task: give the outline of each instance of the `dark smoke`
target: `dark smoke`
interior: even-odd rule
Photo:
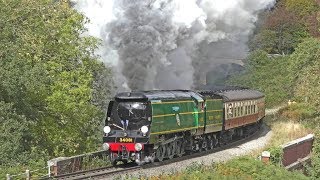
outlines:
[[[236,62],[247,56],[247,45],[248,37],[254,28],[254,24],[257,20],[258,12],[273,5],[274,0],[156,0],[74,0],[76,9],[84,13],[91,21],[87,26],[90,34],[102,39],[103,45],[97,52],[105,62],[113,65],[119,90],[128,89],[189,89],[204,83],[206,74],[219,64]]]

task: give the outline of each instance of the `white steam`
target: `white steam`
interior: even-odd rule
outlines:
[[[103,44],[97,52],[105,63],[110,63],[114,68],[118,89],[189,89],[203,82],[202,77],[215,66],[220,63],[226,63],[226,59],[241,59],[247,55],[247,48],[246,43],[257,19],[258,12],[273,5],[274,0],[157,0],[74,0],[76,9],[81,12],[91,20],[87,26],[89,34],[102,39]]]

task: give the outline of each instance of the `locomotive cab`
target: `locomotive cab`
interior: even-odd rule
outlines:
[[[214,148],[235,138],[240,138],[250,134],[258,129],[264,115],[264,95],[257,91],[237,87],[228,89],[204,91],[197,92],[186,90],[161,90],[130,92],[118,93],[109,105],[105,122],[103,142],[103,147],[108,153],[111,161],[114,166],[119,161],[125,162],[134,161],[140,165],[145,163],[180,157],[187,153],[191,153]]]
[[[144,97],[138,94],[130,93],[125,94],[118,94],[115,99],[109,103],[107,115],[105,122],[103,142],[104,142],[103,147],[104,150],[108,150],[111,162],[115,165],[119,161],[123,161],[125,164],[128,160],[132,161],[141,162],[144,157],[143,151],[145,152],[146,145],[148,142],[150,134],[151,114],[151,106],[149,101]]]

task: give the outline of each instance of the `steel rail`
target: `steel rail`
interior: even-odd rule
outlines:
[[[150,168],[162,166],[176,162],[179,162],[185,160],[203,156],[234,147],[250,141],[254,139],[255,137],[259,136],[263,136],[263,129],[269,128],[264,124],[262,124],[261,127],[251,134],[244,138],[237,139],[227,144],[216,147],[213,149],[206,151],[189,154],[179,157],[165,160],[161,162],[156,162],[139,166],[134,163],[122,164],[118,166],[114,167],[104,167],[96,169],[89,170],[56,176],[53,177],[53,179],[69,179],[73,180],[88,179],[106,179],[114,177],[117,175],[123,175],[124,173],[128,175],[128,173],[136,171],[143,169],[148,169]]]

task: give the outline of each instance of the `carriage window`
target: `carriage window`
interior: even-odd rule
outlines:
[[[232,110],[233,112],[233,110],[231,102],[229,105],[226,105],[226,113],[228,118],[231,118],[233,114]]]
[[[258,112],[258,101],[255,101],[255,111]]]
[[[205,107],[205,102],[196,102],[198,103],[194,103],[194,106],[198,108],[199,111],[203,111]]]
[[[241,108],[241,116],[243,116],[244,115],[243,108],[242,106]]]
[[[234,117],[234,108],[231,108],[231,112],[230,116],[231,118]]]

